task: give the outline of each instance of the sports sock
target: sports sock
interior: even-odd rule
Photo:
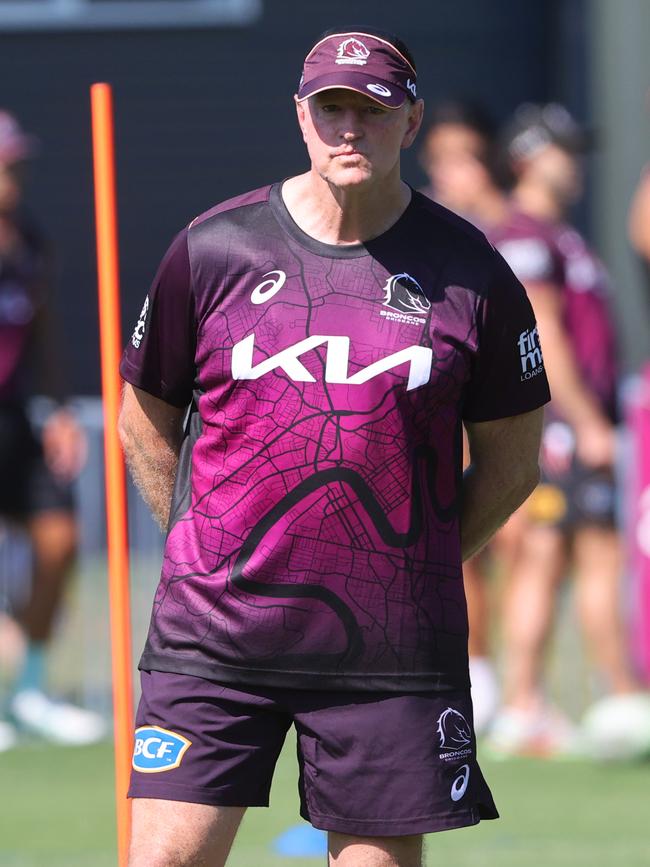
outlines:
[[[27,645],[24,659],[13,686],[12,692],[15,694],[28,690],[42,690],[45,680],[46,645],[41,642],[34,642],[30,641]]]

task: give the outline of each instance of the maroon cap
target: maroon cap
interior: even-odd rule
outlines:
[[[388,40],[376,35],[356,31],[346,32],[325,36],[312,48],[305,60],[298,92],[299,102],[325,89],[338,88],[354,90],[371,98],[388,108],[399,108],[407,98],[416,99],[416,74],[414,66],[400,50]]]
[[[36,138],[25,133],[14,116],[0,108],[0,161],[6,163],[18,162],[33,156],[38,148],[38,143]]]

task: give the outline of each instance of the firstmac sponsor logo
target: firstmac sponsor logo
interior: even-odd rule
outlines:
[[[534,328],[520,333],[517,343],[520,355],[521,371],[520,381],[525,381],[531,379],[539,374],[543,371],[544,367],[543,359],[539,337],[538,328],[535,326]]]
[[[144,726],[136,729],[132,765],[135,770],[145,773],[156,773],[171,770],[179,766],[187,749],[191,746],[191,741],[181,735],[157,726]]]

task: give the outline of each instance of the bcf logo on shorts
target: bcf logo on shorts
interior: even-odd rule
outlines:
[[[135,733],[135,741],[132,765],[135,770],[146,773],[153,773],[171,770],[179,766],[186,751],[191,745],[191,741],[180,735],[157,726],[145,726],[137,729]]]

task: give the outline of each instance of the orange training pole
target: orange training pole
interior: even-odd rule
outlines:
[[[108,560],[113,688],[116,797],[119,867],[126,867],[130,830],[130,803],[126,797],[130,771],[133,733],[133,709],[127,520],[127,510],[124,461],[117,429],[120,400],[120,379],[118,369],[122,348],[121,342],[115,177],[112,95],[110,84],[98,83],[91,86],[91,102],[93,146],[102,383],[104,419]]]

